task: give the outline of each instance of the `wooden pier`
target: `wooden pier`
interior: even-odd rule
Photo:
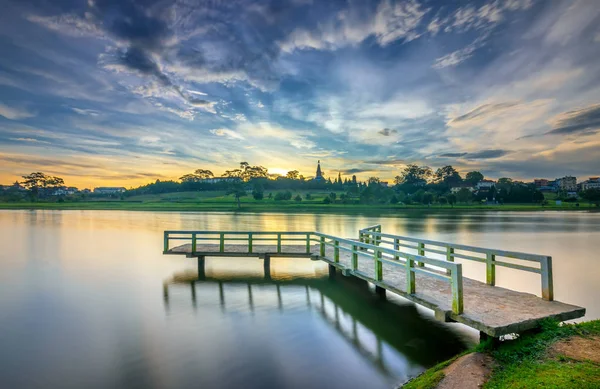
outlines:
[[[382,233],[379,225],[360,230],[356,239],[343,238],[317,232],[172,231],[164,231],[164,254],[184,255],[188,257],[198,258],[199,266],[203,265],[205,257],[256,257],[264,259],[265,274],[267,274],[271,257],[306,257],[327,262],[330,266],[330,275],[335,275],[335,270],[339,269],[343,275],[358,277],[375,285],[377,293],[384,294],[389,291],[433,310],[436,318],[442,321],[455,321],[479,330],[482,334],[493,337],[522,332],[536,327],[542,319],[551,318],[562,321],[578,318],[585,315],[585,308],[553,301],[552,268],[551,257],[540,255],[482,248],[413,238]],[[541,297],[495,286],[495,270],[497,266],[540,274]],[[462,277],[462,264],[456,260],[481,262],[486,264],[486,283]],[[184,243],[177,245],[171,246],[172,242]],[[433,258],[437,254],[445,259]]]

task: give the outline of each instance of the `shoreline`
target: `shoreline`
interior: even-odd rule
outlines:
[[[180,212],[219,212],[252,213],[335,213],[354,214],[367,213],[371,214],[378,213],[439,213],[443,214],[481,212],[541,212],[564,211],[587,212],[591,213],[600,212],[600,208],[592,206],[545,206],[525,204],[493,205],[474,205],[442,206],[402,205],[398,206],[384,205],[365,205],[286,203],[280,204],[268,203],[264,204],[248,203],[242,203],[242,207],[238,208],[234,203],[217,202],[189,203],[138,202],[122,201],[99,201],[97,202],[80,202],[52,203],[48,202],[32,203],[0,203],[0,210],[112,210],[135,211]]]

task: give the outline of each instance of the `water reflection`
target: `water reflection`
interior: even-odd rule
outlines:
[[[333,278],[326,277],[324,268],[312,276],[307,271],[295,273],[286,266],[290,260],[278,258],[272,260],[272,269],[262,269],[264,273],[231,270],[241,261],[234,258],[216,258],[205,260],[214,264],[208,272],[204,267],[207,262],[201,261],[197,272],[191,271],[177,272],[163,285],[163,297],[168,315],[180,315],[182,310],[191,308],[195,311],[218,306],[223,315],[262,314],[275,311],[284,316],[290,311],[303,311],[315,313],[335,331],[336,336],[345,341],[354,352],[386,378],[390,385],[401,383],[418,374],[424,369],[461,352],[466,346],[464,339],[449,327],[420,314],[414,305],[393,303],[374,295],[365,281],[352,277],[344,277],[339,274]],[[260,261],[252,261],[256,270],[261,267]],[[174,293],[175,291],[177,305],[173,308]],[[293,259],[294,263],[309,261]],[[265,388],[271,384],[265,381]],[[181,293],[188,288],[189,293]],[[304,267],[296,265],[298,270]],[[359,374],[348,372],[344,374]]]

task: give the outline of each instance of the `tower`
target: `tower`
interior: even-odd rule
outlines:
[[[320,165],[320,159],[318,162],[316,173],[314,180],[320,181],[323,180],[323,177]]]

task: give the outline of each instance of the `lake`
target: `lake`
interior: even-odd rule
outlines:
[[[196,260],[162,255],[162,230],[316,230],[338,236],[356,237],[359,228],[380,223],[384,232],[486,247],[551,255],[553,259],[555,300],[587,307],[585,320],[600,319],[600,265],[597,250],[600,234],[600,213],[554,212],[509,212],[375,215],[202,213],[100,211],[0,211],[0,388],[188,388],[391,388],[472,345],[476,334],[462,325],[434,322],[431,312],[393,296],[385,300],[375,297],[368,285],[343,276],[328,280],[326,264],[305,259],[272,258],[271,279],[265,279],[260,259],[207,258],[206,271],[212,281],[198,280]],[[539,275],[497,268],[497,285],[538,294],[540,289]],[[484,264],[466,263],[463,269],[465,277],[485,280]]]

